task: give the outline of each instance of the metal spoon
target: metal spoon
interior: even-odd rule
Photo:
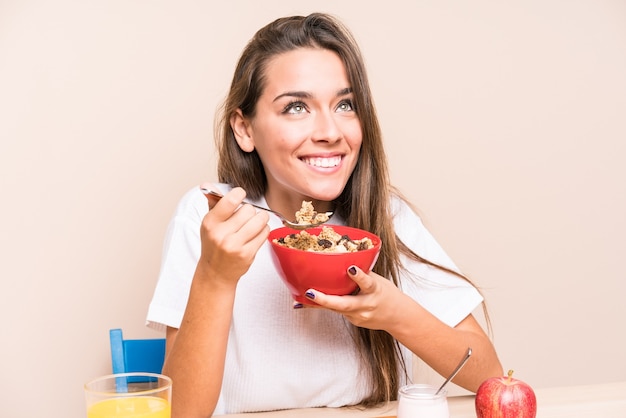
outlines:
[[[468,347],[467,351],[463,358],[451,374],[444,382],[439,388],[435,394],[436,395],[438,395],[443,388],[452,380],[466,363],[470,357],[472,353],[472,351],[471,347]]]
[[[326,212],[328,219],[327,221],[310,224],[306,224],[294,222],[288,220],[280,213],[261,206],[256,205],[249,202],[245,201],[242,203],[248,204],[258,209],[264,210],[274,214],[280,219],[284,226],[294,229],[298,230],[302,230],[317,227],[323,224],[329,220],[333,216],[334,212]],[[201,188],[201,191],[206,195],[210,195],[217,198],[219,201],[223,196],[222,194],[205,188]]]

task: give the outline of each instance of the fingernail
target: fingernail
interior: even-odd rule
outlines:
[[[357,274],[357,270],[355,266],[350,266],[348,269],[348,273],[351,275],[355,275]]]
[[[293,305],[293,309],[300,309],[304,307],[304,305],[303,304],[299,302],[295,302]]]
[[[305,296],[310,299],[315,299],[315,294],[311,291],[307,291],[306,293],[305,291]]]

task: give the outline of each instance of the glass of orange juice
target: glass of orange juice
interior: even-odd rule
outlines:
[[[146,418],[171,418],[171,400],[172,380],[164,374],[142,373],[125,373],[108,375],[97,378],[84,385],[86,400],[87,418],[135,418],[139,417]]]

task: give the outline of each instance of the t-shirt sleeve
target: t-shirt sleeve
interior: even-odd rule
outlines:
[[[180,326],[187,302],[192,280],[197,264],[201,250],[200,239],[200,225],[208,209],[207,200],[197,188],[185,194],[177,206],[175,213],[168,226],[163,248],[161,267],[156,287],[148,311],[146,323],[149,327],[161,330],[168,326],[176,328]]]
[[[470,282],[454,274],[430,265],[403,256],[402,261],[406,271],[401,274],[400,288],[436,317],[448,325],[454,327],[477,308],[483,300],[482,295]],[[403,201],[397,199],[394,203],[394,223],[397,235],[405,245],[418,255],[429,261],[457,272],[458,268],[424,225],[419,216]]]

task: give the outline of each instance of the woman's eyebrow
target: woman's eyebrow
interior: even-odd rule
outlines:
[[[284,97],[293,97],[303,99],[308,99],[314,97],[311,93],[304,91],[291,91],[280,94],[273,99],[273,103],[280,99]],[[348,87],[339,90],[336,95],[338,97],[344,96],[352,93],[353,91],[352,87]]]
[[[351,87],[347,87],[347,88],[342,89],[338,91],[337,96],[342,96],[350,94],[354,91],[353,90]]]
[[[279,95],[274,98],[273,102],[275,102],[280,99],[284,97],[293,97],[305,99],[307,98],[311,98],[312,94],[307,92],[301,91],[289,91],[291,92],[286,92]]]

